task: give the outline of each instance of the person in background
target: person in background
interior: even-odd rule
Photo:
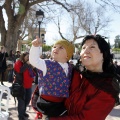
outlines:
[[[1,62],[0,69],[0,76],[1,84],[4,85],[3,82],[5,79],[5,72],[7,68],[6,59],[8,56],[8,52],[7,54],[6,50],[4,46],[2,46],[0,52],[0,64]]]
[[[44,115],[42,119],[43,120],[104,120],[113,108],[118,102],[117,100],[119,92],[118,80],[116,74],[115,72],[113,63],[111,63],[111,57],[109,44],[106,42],[104,38],[99,35],[89,35],[85,36],[81,44],[82,47],[80,55],[81,57],[81,62],[82,64],[85,68],[83,72],[81,72],[74,70],[73,74],[72,81],[70,88],[70,96],[65,100],[65,104],[67,111],[64,115],[56,117],[49,117]]]
[[[21,54],[20,51],[16,51],[15,58],[16,56],[16,60],[19,59]]]
[[[13,50],[10,50],[8,60],[12,61],[14,64],[16,62],[16,58]]]
[[[7,70],[8,78],[8,82],[13,82],[13,68],[15,61],[16,63],[16,58],[13,50],[10,50],[8,59],[6,59],[10,61],[9,62],[7,65]]]
[[[120,76],[120,65],[119,67],[118,63],[116,59],[113,63],[115,68],[115,71],[118,76]],[[118,105],[120,105],[120,100],[118,103]],[[120,94],[120,90],[119,88],[119,92]],[[120,82],[119,85],[120,87]],[[119,98],[117,99],[119,100]]]
[[[116,73],[120,75],[120,66],[119,66],[117,61],[116,60],[113,62],[115,67]]]
[[[74,66],[76,70],[78,70],[80,72],[84,71],[84,67],[81,63],[81,62],[80,58],[78,61],[77,59],[77,62],[75,66]]]
[[[33,77],[35,76],[33,76],[34,72],[33,69],[29,62],[29,53],[25,52],[26,53],[21,54],[20,58],[15,62],[14,68],[14,72],[16,76],[15,80],[16,79],[15,83],[16,82],[17,82],[22,85],[23,85],[24,89],[25,89],[24,94],[25,95],[17,97],[18,103],[18,114],[19,120],[25,120],[25,117],[29,117],[30,116],[26,113],[26,109],[30,102],[32,93],[32,83],[34,79]]]
[[[70,41],[64,40],[60,40],[58,41],[53,45],[51,55],[52,59],[42,59],[39,57],[42,44],[41,43],[39,38],[37,37],[36,39],[32,41],[32,46],[30,50],[30,54],[29,59],[31,64],[38,69],[39,78],[38,81],[39,96],[37,102],[37,110],[39,111],[38,114],[40,113],[45,114],[49,116],[57,116],[61,114],[66,110],[64,107],[64,102],[63,104],[64,99],[68,97],[69,95],[69,85],[70,87],[72,69],[73,65],[68,63],[68,62],[72,56],[74,51],[74,45],[69,42]]]
[[[73,59],[78,60],[80,59],[80,55],[79,51],[76,51],[74,55],[73,54]]]

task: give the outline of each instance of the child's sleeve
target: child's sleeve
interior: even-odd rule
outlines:
[[[30,50],[29,59],[30,64],[40,70],[43,71],[43,75],[45,75],[47,70],[46,69],[46,65],[45,60],[40,58],[41,52],[42,54],[42,48],[40,47],[36,47],[32,46]]]

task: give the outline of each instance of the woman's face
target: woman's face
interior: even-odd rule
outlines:
[[[103,71],[102,67],[103,61],[103,54],[101,53],[97,43],[94,39],[89,39],[91,40],[87,40],[82,47],[81,54],[80,52],[81,60],[82,64],[89,70],[95,72],[102,72]]]
[[[28,61],[29,61],[29,54],[27,54],[24,58],[25,62]]]

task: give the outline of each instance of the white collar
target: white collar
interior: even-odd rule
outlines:
[[[65,72],[67,76],[68,72],[68,63],[64,63],[58,62],[61,66]]]

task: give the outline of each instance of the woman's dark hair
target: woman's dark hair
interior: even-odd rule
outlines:
[[[112,57],[110,51],[110,47],[108,43],[106,42],[105,38],[104,38],[100,35],[89,35],[85,36],[85,37],[82,42],[81,45],[82,47],[86,41],[89,40],[94,39],[92,40],[96,41],[101,52],[102,54],[103,52],[103,61],[104,59],[103,64],[103,71],[108,72],[106,71],[111,71],[112,67],[111,65],[112,63]]]
[[[13,56],[12,52],[14,51],[12,50],[10,50],[9,55],[9,57],[12,57]]]
[[[20,59],[24,64],[25,60],[26,59],[24,59],[26,55],[30,54],[27,52],[25,52],[20,55]]]

